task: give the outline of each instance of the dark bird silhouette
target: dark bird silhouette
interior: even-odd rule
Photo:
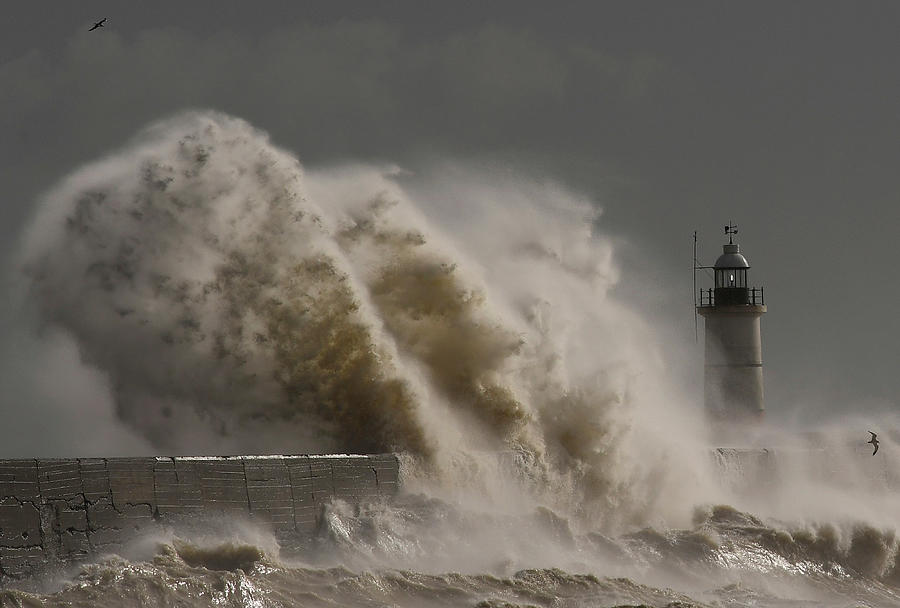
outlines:
[[[879,445],[879,441],[877,440],[877,436],[874,432],[868,431],[871,435],[871,439],[866,443],[871,443],[874,447],[873,456],[877,453]]]
[[[92,31],[101,27],[104,27],[104,23],[108,20],[104,17],[101,21],[95,23],[88,31]]]

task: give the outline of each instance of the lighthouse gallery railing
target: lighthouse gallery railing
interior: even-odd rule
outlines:
[[[755,287],[753,288],[736,288],[732,289],[726,288],[718,288],[728,290],[728,305],[764,305],[764,289]],[[699,306],[704,307],[709,307],[716,306],[715,297],[715,288],[700,289],[700,299]],[[735,300],[735,296],[739,296],[741,291],[745,292],[745,297],[739,297]]]

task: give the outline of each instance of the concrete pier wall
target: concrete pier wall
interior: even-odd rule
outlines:
[[[32,574],[48,564],[75,561],[103,551],[111,551],[152,526],[233,516],[255,522],[273,531],[279,538],[301,540],[314,532],[321,521],[323,504],[335,497],[356,503],[395,495],[399,480],[399,462],[393,454],[361,456],[274,456],[41,459],[0,460],[0,578],[18,578]]]

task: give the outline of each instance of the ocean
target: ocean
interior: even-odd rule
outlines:
[[[299,547],[238,521],[195,530],[162,528],[109,555],[7,586],[0,594],[3,606],[772,606],[900,606],[896,436],[892,420],[864,420],[879,429],[883,447],[872,457],[862,421],[808,425],[802,438],[783,428],[756,427],[737,432],[735,445],[717,446],[686,368],[697,360],[620,296],[616,286],[635,279],[622,275],[615,253],[621,242],[603,233],[598,206],[562,186],[504,169],[445,163],[418,174],[394,166],[363,163],[311,168],[239,118],[208,111],[184,113],[147,127],[120,149],[73,172],[45,193],[20,248],[21,295],[44,333],[79,353],[78,373],[101,375],[96,394],[140,454],[397,452],[403,459],[403,492],[393,501],[359,505],[331,502],[315,535]],[[103,437],[85,447],[103,452]]]
[[[306,548],[285,553],[266,532],[234,526],[215,535],[165,534],[139,539],[121,555],[105,555],[85,564],[14,585],[0,594],[3,606],[473,606],[486,607],[543,606],[893,606],[900,605],[900,571],[895,563],[896,543],[893,533],[862,524],[847,528],[833,524],[795,526],[763,520],[723,504],[698,510],[693,526],[681,529],[641,528],[616,536],[576,528],[569,520],[544,507],[517,514],[462,506],[421,494],[407,494],[394,503],[355,507],[339,502],[328,507],[325,524]]]

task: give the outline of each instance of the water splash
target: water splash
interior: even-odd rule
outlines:
[[[691,412],[682,408],[675,390],[654,379],[666,376],[650,332],[636,316],[608,296],[617,276],[610,243],[592,233],[597,208],[560,188],[511,178],[493,179],[454,166],[435,170],[438,177],[417,178],[389,168],[358,166],[306,172],[298,161],[244,121],[221,114],[195,111],[153,125],[112,156],[77,170],[46,196],[25,247],[24,263],[31,280],[31,294],[45,322],[72,334],[85,361],[107,374],[119,417],[167,452],[215,451],[405,451],[433,472],[453,475],[462,453],[471,466],[481,467],[479,453],[512,450],[525,453],[543,493],[567,496],[590,516],[621,520],[644,517],[656,500],[646,481],[658,487],[671,469],[664,466],[672,425],[686,428],[679,440],[690,437]],[[638,460],[627,440],[635,425],[649,438]]]

